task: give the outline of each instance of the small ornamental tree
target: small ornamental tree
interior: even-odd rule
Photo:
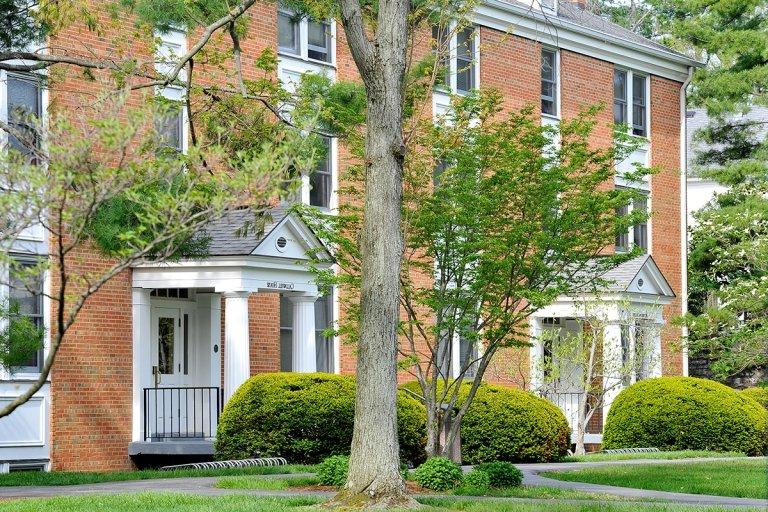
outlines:
[[[633,199],[631,190],[604,186],[613,177],[615,162],[631,149],[629,143],[598,150],[589,145],[596,108],[572,120],[562,122],[558,132],[542,126],[530,109],[502,115],[500,94],[490,90],[454,99],[451,113],[436,121],[418,121],[412,135],[421,151],[410,153],[404,165],[404,201],[401,228],[405,242],[400,278],[400,367],[418,380],[420,390],[417,394],[427,408],[427,452],[429,456],[450,455],[460,461],[460,455],[447,450],[459,434],[462,420],[495,353],[504,348],[528,345],[527,317],[561,295],[595,284],[603,273],[629,255],[594,258],[622,231],[641,219],[641,212],[618,218],[614,210]],[[353,292],[344,297],[347,314],[338,332],[349,342],[357,342],[356,292],[360,283],[360,256],[356,242],[364,218],[354,199],[349,206],[341,206],[339,216],[314,216],[307,210],[305,218],[334,250],[342,272],[337,276],[325,276]],[[354,198],[361,194],[360,177],[353,173],[344,192]],[[455,340],[461,340],[460,362],[450,357]],[[463,382],[472,381],[466,400],[458,396]],[[630,179],[637,179],[648,170],[639,169]],[[560,142],[555,146],[550,142],[557,136]]]
[[[575,421],[575,455],[585,455],[585,438],[587,426],[594,414],[600,413],[608,400],[634,381],[651,376],[660,363],[658,342],[660,333],[660,325],[646,321],[650,312],[642,309],[632,308],[627,304],[618,305],[620,312],[618,322],[610,320],[605,301],[597,300],[579,304],[580,333],[574,334],[565,334],[556,329],[544,331],[539,340],[546,348],[544,357],[538,361],[537,370],[540,381],[537,391],[557,403],[559,393],[579,393]],[[613,327],[616,338],[606,339],[606,329],[609,325]]]

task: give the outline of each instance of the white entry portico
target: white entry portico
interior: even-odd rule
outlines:
[[[250,337],[249,296],[257,292],[279,293],[291,302],[293,314],[292,349],[292,371],[316,372],[316,345],[315,303],[320,293],[308,264],[311,255],[325,266],[332,265],[331,256],[314,234],[297,216],[278,206],[271,211],[263,233],[247,233],[255,215],[249,210],[235,210],[206,228],[204,235],[209,238],[209,256],[202,260],[187,260],[158,264],[144,264],[133,269],[133,444],[145,444],[173,437],[182,438],[211,439],[215,433],[214,416],[223,404],[251,374],[251,349]]]

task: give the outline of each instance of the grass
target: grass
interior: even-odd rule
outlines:
[[[575,490],[552,487],[534,487],[523,486],[519,487],[502,488],[500,489],[494,488],[490,489],[487,495],[491,497],[508,498],[545,499],[552,500],[562,499],[573,500],[617,501],[629,501],[627,498],[599,493],[592,493]]]
[[[580,456],[569,456],[563,459],[563,462],[596,462],[622,460],[651,459],[661,459],[668,460],[688,458],[712,458],[735,457],[745,457],[745,454],[737,452],[723,452],[688,450],[682,450],[680,451],[674,451],[645,453],[623,454],[615,454],[597,453]]]
[[[768,498],[768,462],[765,458],[753,459],[746,458],[741,460],[698,462],[694,464],[644,465],[627,465],[592,468],[563,472],[550,472],[543,475],[556,479],[662,491],[750,498]]]
[[[315,472],[317,466],[309,465],[287,465],[281,466],[202,470],[182,470],[168,471],[152,470],[101,472],[17,472],[0,474],[0,486],[58,486],[136,480],[191,477],[242,475],[264,475]]]
[[[302,508],[319,502],[312,498],[258,498],[246,495],[237,495],[213,497],[166,493],[135,494],[63,497],[47,499],[26,499],[2,503],[4,512],[117,512],[302,512]],[[586,503],[582,504],[534,503],[530,504],[515,502],[468,500],[424,499],[422,502],[432,507],[425,510],[438,511],[490,512],[630,512],[638,509],[637,505],[627,504]],[[719,512],[724,509],[714,508],[654,504],[641,509],[650,512]]]

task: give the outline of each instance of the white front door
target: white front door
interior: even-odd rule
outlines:
[[[149,427],[155,438],[163,438],[186,437],[189,433],[189,425],[188,411],[191,407],[188,390],[184,389],[188,383],[189,365],[189,349],[188,316],[181,308],[167,307],[152,307],[152,381],[155,389],[149,389],[147,398],[148,414],[155,420],[150,422]]]

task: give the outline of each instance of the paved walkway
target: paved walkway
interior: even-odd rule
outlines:
[[[541,476],[540,473],[565,471],[605,466],[659,464],[692,464],[711,461],[715,459],[688,459],[665,460],[659,459],[641,459],[618,461],[562,463],[518,464],[517,466],[523,473],[524,477],[523,484],[533,486],[552,487],[576,490],[585,492],[598,493],[634,499],[648,499],[671,502],[679,504],[704,505],[709,505],[725,507],[756,507],[768,510],[768,500],[764,499],[744,498],[668,492],[662,491],[620,487],[596,484],[558,480]],[[718,460],[739,460],[739,458],[719,458]]]
[[[658,500],[684,505],[696,506],[709,505],[724,508],[751,508],[768,509],[768,500],[700,495],[625,488],[585,483],[560,481],[540,476],[541,472],[561,471],[600,466],[639,464],[688,464],[702,462],[707,459],[655,460],[654,459],[584,463],[518,464],[524,475],[524,485],[555,487],[616,496],[633,499],[651,499],[656,501],[643,503],[616,501],[612,504],[634,508],[659,505]],[[327,499],[334,493],[318,491],[291,491],[228,489],[215,488],[215,484],[220,477],[195,477],[191,478],[158,479],[61,486],[0,487],[0,500],[19,498],[41,498],[45,497],[153,492],[177,492],[210,496],[218,496],[230,494],[245,494],[262,497],[310,496]],[[578,504],[599,503],[591,500],[472,497],[429,495],[429,497],[459,500],[482,500],[539,504],[568,503]],[[264,478],[290,478],[311,476],[307,474],[264,475]]]

